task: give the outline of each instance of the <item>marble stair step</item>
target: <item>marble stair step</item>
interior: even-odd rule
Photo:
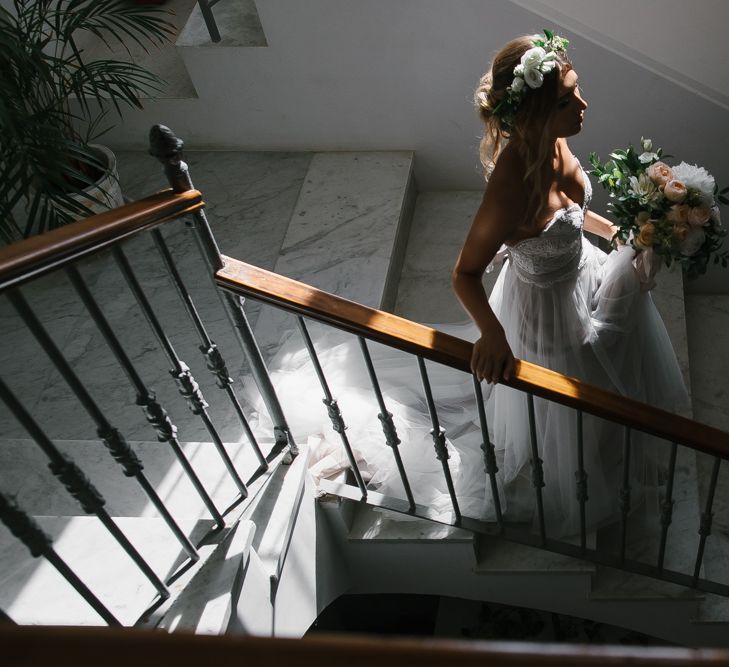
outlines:
[[[160,45],[148,45],[147,50],[130,39],[126,39],[123,43],[112,41],[109,48],[99,37],[88,32],[79,33],[77,47],[83,50],[85,61],[107,58],[132,62],[143,67],[164,80],[160,90],[141,96],[148,99],[176,100],[197,99],[198,95],[181,55],[175,45],[175,41],[182,38],[190,21],[191,13],[199,10],[196,0],[175,0],[164,19],[173,25],[173,33],[168,41]],[[238,2],[228,4],[238,5]]]
[[[473,543],[474,539],[473,533],[456,527],[416,518],[410,518],[402,514],[379,509],[365,504],[360,504],[355,509],[348,535],[348,541],[398,542],[446,542]]]
[[[631,600],[635,601],[644,600],[658,600],[682,602],[703,600],[705,594],[701,592],[667,581],[660,580],[605,566],[598,566],[593,582],[593,587],[589,598],[593,600]]]
[[[496,537],[481,535],[477,541],[477,564],[474,571],[483,574],[520,574],[531,573],[535,574],[584,575],[589,578],[596,572],[596,567],[593,563],[551,552],[542,549],[500,539]]]
[[[212,9],[217,28],[221,38],[219,42],[212,41],[202,13],[199,4],[195,4],[175,42],[178,49],[183,52],[190,47],[197,49],[203,47],[214,48],[237,47],[264,47],[268,46],[254,0],[236,0],[236,2],[221,2]]]
[[[48,469],[48,459],[33,441],[25,439],[4,440],[0,449],[0,487],[4,493],[13,496],[25,511],[33,515],[72,516],[85,514],[78,503]],[[105,498],[107,511],[114,516],[129,517],[155,517],[159,516],[137,481],[124,476],[121,467],[115,463],[101,441],[56,441],[58,448],[74,460]],[[171,450],[162,442],[129,442],[144,465],[144,473],[175,519],[179,521],[211,518],[208,510]],[[213,444],[209,442],[190,442],[181,444],[183,451],[221,513],[239,498],[240,493]],[[243,482],[249,483],[259,467],[259,462],[247,443],[227,443],[226,448]],[[264,443],[264,451],[269,451],[273,443]]]
[[[55,551],[123,625],[134,625],[156,597],[156,590],[96,517],[53,517],[36,517],[36,521],[45,533],[51,537]],[[0,576],[0,606],[16,623],[55,625],[102,625],[106,624],[60,574],[43,558],[32,559],[27,548],[0,524],[0,561],[3,565]],[[187,558],[163,521],[156,518],[115,517],[114,521],[159,577],[167,580]],[[213,525],[209,520],[189,520],[181,522],[181,527],[196,545]]]
[[[318,153],[313,156],[273,269],[277,273],[375,308],[390,309],[394,303],[410,222],[410,204],[414,196],[412,176],[413,154],[408,152],[344,152],[340,153]],[[277,347],[283,333],[295,327],[291,316],[273,308],[265,308],[254,327],[254,332],[265,357],[270,358]]]

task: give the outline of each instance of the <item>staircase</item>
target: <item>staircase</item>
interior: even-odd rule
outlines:
[[[252,481],[249,502],[241,503],[198,418],[189,412],[168,377],[168,365],[106,253],[84,263],[82,273],[125,342],[132,358],[178,426],[183,447],[218,505],[241,522],[201,546],[201,563],[178,576],[170,602],[149,610],[155,591],[146,583],[115,585],[135,575],[130,563],[114,557],[94,519],[86,518],[45,468],[45,461],[16,421],[0,406],[0,488],[36,516],[83,579],[108,600],[122,623],[217,634],[224,632],[301,637],[322,609],[343,592],[414,592],[507,603],[561,612],[634,628],[654,636],[690,646],[725,646],[729,606],[724,599],[437,524],[397,521],[366,506],[341,499],[321,498],[306,475],[307,447],[290,467],[275,459],[267,476],[256,477],[257,464],[231,406],[222,400],[211,401],[211,415],[243,479]],[[194,183],[204,193],[209,217],[223,253],[423,323],[462,320],[462,313],[450,291],[450,270],[482,194],[475,190],[423,190],[417,194],[413,174],[415,158],[411,151],[262,152],[209,150],[186,153]],[[2,300],[2,373],[61,449],[73,454],[107,499],[110,513],[160,574],[174,573],[183,556],[165,537],[166,525],[120,473],[93,435],[95,428]],[[197,537],[209,530],[211,521],[167,449],[154,440],[128,385],[64,277],[49,276],[24,292],[64,354],[141,456],[151,481],[184,529]],[[707,346],[720,340],[691,327],[722,307],[718,297],[684,297],[679,274],[663,273],[655,296],[686,377],[691,379],[695,417],[729,431],[721,404],[722,388],[711,386],[721,349],[705,363]],[[100,620],[47,566],[37,564],[0,525],[0,607],[21,623],[100,624]],[[176,54],[168,66],[180,73],[162,101],[149,105],[195,146],[199,136],[188,117],[220,92],[221,78],[213,76],[222,52],[208,42],[194,13],[189,22],[181,22]],[[150,239],[146,235],[127,244],[127,252],[179,354],[192,368],[206,396],[219,392],[197,349],[198,341],[161,268]],[[178,220],[162,231],[214,340],[219,344],[236,379],[248,371],[188,229]],[[672,534],[692,542],[709,463],[688,457],[680,462]],[[131,200],[166,186],[158,163],[140,151],[117,151],[122,187]],[[232,19],[244,26],[220,46],[251,48],[251,58],[263,58],[267,41],[252,4],[222,0],[215,10],[222,18],[234,4],[243,10]],[[267,358],[295,325],[293,318],[250,301],[245,310]],[[710,539],[704,568],[721,581],[729,551],[725,546],[724,499],[717,497],[717,536]],[[119,145],[142,144],[147,117],[133,116]],[[178,11],[195,11],[193,1],[173,3]],[[269,448],[273,434],[257,433]],[[178,112],[169,100],[185,99]],[[594,540],[610,540],[610,534],[596,534]]]
[[[207,547],[206,564],[181,579],[177,599],[143,616],[155,593],[137,587],[129,598],[118,599],[116,611],[123,622],[216,633],[223,631],[301,636],[325,605],[344,592],[415,592],[528,606],[629,626],[653,636],[690,645],[722,645],[726,604],[720,599],[534,549],[422,521],[397,521],[364,505],[330,498],[317,501],[315,488],[305,478],[306,447],[293,466],[278,467],[260,484],[253,500],[236,514],[243,519],[233,535],[224,534]],[[189,152],[192,176],[209,201],[208,214],[223,251],[375,306],[394,304],[397,313],[422,320],[459,319],[447,277],[481,195],[476,192],[424,192],[415,197],[411,176],[412,156],[400,153],[293,154]],[[115,416],[115,422],[129,434],[151,480],[175,516],[187,529],[199,523],[199,534],[212,523],[167,449],[147,436],[149,429],[131,400],[100,339],[65,285],[50,282],[36,289],[42,313],[66,355]],[[178,547],[158,547],[166,529],[154,511],[132,490],[91,434],[60,379],[47,376],[34,407],[51,437],[78,460],[107,499],[111,513],[162,572],[172,573],[180,557]],[[51,533],[63,537],[58,547],[91,583],[100,579],[99,560],[119,569],[116,581],[133,569],[130,563],[114,564],[94,519],[79,516],[77,505],[44,468],[42,455],[18,429],[3,431],[2,488],[38,517]],[[197,419],[185,410],[166,376],[167,363],[147,335],[117,277],[102,255],[82,268],[114,322],[140,350],[133,357],[178,424],[184,449],[220,507],[234,503],[237,493]],[[67,605],[68,591],[49,568],[36,568],[6,533],[1,558],[7,563],[2,606],[21,622],[99,623],[83,603]],[[129,243],[127,252],[147,285],[180,355],[189,361],[207,396],[218,391],[204,368],[183,311],[176,304],[155,261],[153,245],[142,237]],[[222,352],[231,351],[231,364],[239,355],[184,224],[178,221],[163,232]],[[688,370],[680,276],[665,274],[656,296],[683,365]],[[156,164],[147,155],[123,151],[119,156],[122,183],[129,198],[164,186]],[[257,464],[228,406],[219,400],[212,414],[244,479],[253,478]],[[270,355],[293,318],[247,304],[252,326]],[[684,523],[677,518],[698,513],[695,465],[685,460],[676,487],[676,530]],[[29,338],[6,316],[7,334],[20,336],[6,351],[3,368],[10,368],[20,356],[38,362],[25,393],[31,397],[43,372],[41,352],[19,354]],[[20,594],[7,583],[22,580],[34,571],[33,583]],[[60,606],[40,604],[51,589]],[[376,237],[370,233],[373,216],[384,229]],[[94,544],[94,560],[79,544]],[[291,565],[281,569],[281,553]],[[14,428],[12,417],[2,423]],[[297,516],[289,535],[291,515]]]

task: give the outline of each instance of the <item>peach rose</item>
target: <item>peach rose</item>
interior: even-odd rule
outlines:
[[[651,180],[660,188],[674,178],[671,170],[664,162],[656,162],[648,168],[646,173]]]
[[[671,206],[666,215],[666,219],[671,222],[678,223],[684,223],[688,222],[689,207],[684,204],[675,204]]]
[[[654,232],[655,234],[655,226],[652,222],[648,222],[642,226],[636,239],[636,243],[640,248],[647,249],[652,247]]]
[[[682,203],[686,197],[687,193],[686,186],[680,181],[676,179],[672,179],[665,184],[663,191],[664,196],[670,201],[676,203]]]
[[[711,216],[711,210],[704,206],[697,206],[689,209],[688,214],[688,222],[695,227],[701,227],[707,222],[708,222]]]
[[[647,223],[650,219],[650,212],[646,211],[641,211],[636,215],[634,219],[637,225],[641,227]]]
[[[675,238],[679,241],[684,241],[691,229],[691,226],[686,222],[676,222],[673,226],[673,234]]]

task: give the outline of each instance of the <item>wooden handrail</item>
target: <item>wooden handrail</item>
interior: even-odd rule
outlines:
[[[474,641],[442,639],[411,639],[354,635],[315,635],[299,639],[261,637],[211,636],[177,633],[173,634],[134,629],[17,626],[0,628],[0,643],[3,653],[3,663],[9,667],[48,665],[56,667],[104,666],[109,667],[156,667],[173,664],[179,667],[198,667],[203,664],[254,667],[285,665],[293,667],[314,667],[346,665],[350,667],[401,667],[408,665],[427,667],[486,665],[493,667],[562,666],[616,667],[627,663],[647,667],[686,667],[693,665],[729,666],[729,651],[713,649],[657,648],[605,645],[601,646],[514,642]]]
[[[229,290],[335,326],[349,332],[469,373],[472,343],[386,312],[380,311],[323,291],[281,275],[223,256],[224,266],[216,275],[217,284]],[[526,361],[517,361],[515,377],[506,385],[663,438],[680,443],[709,454],[729,458],[729,434],[714,428],[608,391]]]
[[[197,210],[204,206],[201,193],[195,189],[177,194],[169,189],[131,203],[24,240],[0,248],[0,290],[15,285],[93,253],[127,238],[141,231]]]

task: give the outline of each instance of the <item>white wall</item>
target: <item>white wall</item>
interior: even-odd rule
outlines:
[[[551,27],[572,40],[570,52],[590,104],[583,132],[571,144],[585,165],[591,149],[605,156],[611,148],[649,136],[679,158],[705,165],[722,184],[729,184],[727,112],[719,100],[699,95],[683,81],[637,63],[634,49],[626,58],[614,44],[600,45],[592,32],[589,36],[506,0],[256,0],[268,48],[201,48],[184,51],[200,100],[150,101],[143,112],[129,112],[124,124],[107,137],[109,144],[121,147],[144,147],[149,126],[157,121],[169,125],[193,147],[242,148],[260,150],[415,150],[416,179],[420,189],[476,189],[483,186],[476,152],[481,129],[471,106],[472,90],[494,51],[512,36]],[[656,49],[663,39],[683,54],[700,53],[704,45],[680,40],[687,15],[666,12],[656,24],[650,42]],[[588,2],[592,12],[581,17],[608,26],[633,19],[622,2]],[[712,22],[717,0],[694,0],[686,12]],[[707,40],[712,63],[728,50],[722,41]],[[704,279],[705,289],[722,289],[723,274],[714,281]],[[605,201],[597,196],[598,210]]]
[[[670,78],[688,86],[729,108],[729,68],[727,68],[726,27],[729,23],[729,3],[724,0],[700,0],[696,2],[681,0],[612,0],[608,2],[588,0],[512,0],[518,4],[620,53],[624,54]]]

